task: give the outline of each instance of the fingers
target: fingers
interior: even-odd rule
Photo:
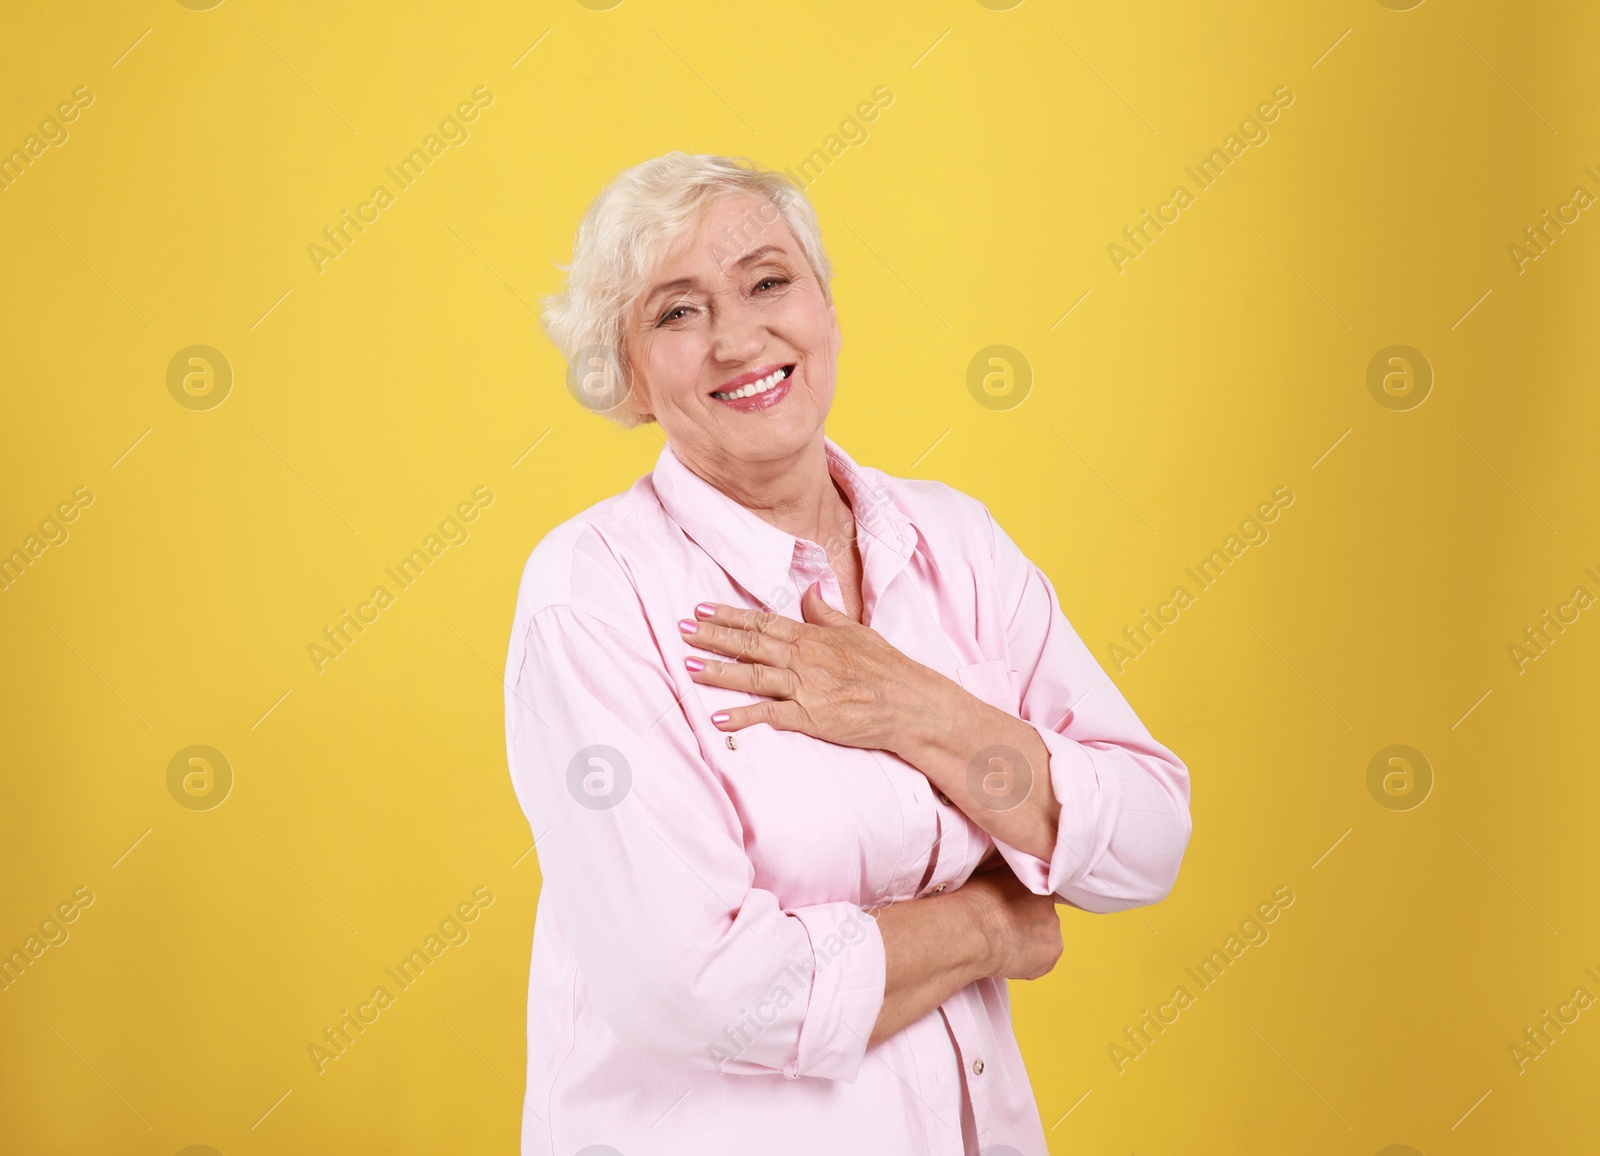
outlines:
[[[730,628],[752,630],[788,642],[795,641],[800,636],[802,623],[771,611],[743,609],[717,603],[700,603],[695,610],[695,618],[701,621]]]
[[[806,623],[828,626],[845,625],[856,625],[855,620],[830,606],[822,596],[819,581],[808,586],[801,599],[801,610]]]
[[[789,698],[799,691],[799,679],[791,669],[752,662],[728,662],[708,661],[692,656],[685,661],[692,681],[704,685],[716,686],[774,698]],[[701,664],[701,669],[695,669],[696,664]]]
[[[795,703],[789,700],[775,699],[749,705],[725,710],[712,715],[712,722],[720,731],[731,732],[760,723],[765,723],[777,730],[802,730],[805,717],[804,711]]]
[[[774,632],[784,630],[772,621],[742,625],[725,625],[710,619],[696,621],[685,619],[679,623],[680,632],[691,644],[727,656],[777,667],[788,667],[793,647],[791,642],[780,637]],[[740,611],[735,613],[752,615],[756,612]],[[792,621],[779,618],[775,622],[783,622]]]

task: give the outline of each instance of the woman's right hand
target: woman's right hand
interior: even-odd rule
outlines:
[[[975,905],[975,913],[991,944],[992,952],[988,974],[1010,979],[1029,980],[1040,978],[1052,970],[1064,950],[1055,896],[1038,896],[1027,889],[1002,860],[976,872],[956,891]]]
[[[1051,972],[1064,948],[1055,904],[1066,901],[1029,892],[995,851],[992,868],[984,864],[957,889],[888,905],[873,911],[885,943],[885,997],[868,1044],[873,1046],[928,1014],[969,984],[984,978],[1037,979]]]

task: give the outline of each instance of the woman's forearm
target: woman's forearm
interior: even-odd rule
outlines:
[[[981,909],[982,897],[976,890],[962,890],[893,904],[875,913],[887,956],[884,1000],[869,1041],[871,1047],[926,1015],[967,985],[996,971],[998,947]]]
[[[917,769],[959,809],[990,836],[1048,863],[1054,855],[1060,811],[1050,776],[1050,754],[1035,726],[974,696],[952,680],[928,670],[917,695],[923,710],[907,717],[890,749]],[[988,769],[974,766],[975,756],[986,750],[1005,757],[994,760]]]

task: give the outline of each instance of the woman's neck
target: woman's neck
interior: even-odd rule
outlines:
[[[684,460],[684,464],[720,491],[767,522],[791,535],[821,544],[838,535],[852,533],[854,518],[846,492],[833,480],[820,432],[814,441],[793,457],[776,461],[750,462],[727,458],[712,462]]]

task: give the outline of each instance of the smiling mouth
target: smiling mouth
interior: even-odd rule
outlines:
[[[762,378],[742,385],[732,390],[712,392],[711,396],[720,401],[735,401],[765,393],[774,388],[793,374],[795,365],[785,365]]]

